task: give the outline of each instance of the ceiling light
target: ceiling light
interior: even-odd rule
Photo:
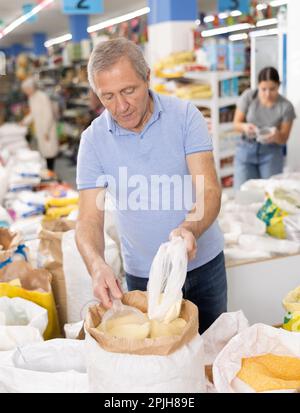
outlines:
[[[235,10],[233,11],[229,14],[233,17],[237,17],[242,15],[242,12],[238,10]]]
[[[276,18],[270,18],[272,19],[267,19],[258,21],[256,24],[257,27],[261,27],[265,26],[274,25],[278,23],[278,19]]]
[[[240,24],[237,24],[235,25],[218,28],[215,29],[205,30],[201,32],[202,37],[208,37],[217,35],[224,34],[236,31],[242,30],[246,30],[254,27],[255,26],[248,24],[250,23],[244,23]]]
[[[145,7],[143,8],[135,11],[115,18],[110,19],[88,27],[87,31],[90,33],[103,29],[107,27],[115,25],[132,19],[149,13],[150,12],[150,8],[149,7]]]
[[[274,0],[270,2],[270,5],[273,7],[278,7],[283,5],[287,5],[288,4],[288,0]]]
[[[215,20],[215,16],[211,15],[206,16],[204,18],[204,22],[207,23],[213,22]]]
[[[276,35],[280,32],[279,31],[276,27],[275,29],[270,29],[254,31],[250,32],[250,37],[259,37],[272,35]]]
[[[238,34],[230,35],[229,38],[230,41],[235,41],[244,40],[248,39],[248,34],[246,33],[242,33]]]
[[[2,30],[0,34],[0,38],[2,38],[9,33],[25,22],[38,13],[53,2],[55,0],[45,0],[35,7],[29,12],[25,14],[18,18],[8,25]]]
[[[69,33],[64,35],[63,35],[49,40],[44,43],[44,45],[47,49],[48,48],[56,44],[62,43],[68,41],[72,39],[72,35]]]

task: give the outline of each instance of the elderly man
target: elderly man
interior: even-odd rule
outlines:
[[[103,229],[104,224],[103,203],[106,191],[110,191],[115,200],[116,214],[128,290],[146,290],[151,263],[160,245],[175,236],[185,238],[189,262],[187,275],[183,290],[184,297],[195,303],[199,310],[200,332],[204,332],[227,307],[227,286],[223,250],[223,237],[215,220],[219,212],[221,193],[215,170],[211,142],[203,116],[192,104],[173,97],[160,96],[149,90],[150,71],[139,47],[123,38],[101,43],[94,48],[89,61],[88,70],[90,84],[106,109],[82,135],[78,157],[77,182],[80,193],[79,214],[76,231],[77,245],[93,280],[94,295],[99,298],[105,307],[110,308],[113,298],[120,298],[122,293],[111,268],[105,263]],[[202,191],[204,206],[204,214],[198,213],[197,204],[190,204],[190,208],[178,206],[178,197],[185,197],[184,192],[178,191],[187,175],[194,184],[194,197]],[[165,208],[166,189],[162,191],[160,203],[158,187],[149,194],[149,189],[157,177],[170,177],[174,185],[169,190],[169,195],[174,195],[177,207]],[[195,185],[199,176],[204,177],[204,187],[199,189]]]

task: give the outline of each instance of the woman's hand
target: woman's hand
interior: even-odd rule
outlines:
[[[244,133],[248,138],[253,139],[256,137],[257,129],[257,128],[254,124],[250,123],[244,123],[242,128]]]

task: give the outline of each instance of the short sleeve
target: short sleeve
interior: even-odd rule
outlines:
[[[285,106],[282,121],[285,122],[289,122],[293,121],[296,117],[296,115],[294,107],[291,102],[287,101]]]
[[[243,114],[247,115],[248,110],[250,105],[253,98],[253,91],[250,89],[246,89],[239,98],[237,103],[237,107]]]
[[[77,161],[77,176],[76,181],[78,190],[101,188],[107,187],[107,179],[100,160],[97,155],[97,153],[91,140],[91,129],[89,128],[82,133],[78,154]]]
[[[190,102],[187,106],[186,122],[185,129],[185,145],[184,143],[185,150],[185,154],[187,155],[198,152],[211,151],[213,150],[212,141],[208,129],[207,124],[203,116],[199,110],[193,105]]]

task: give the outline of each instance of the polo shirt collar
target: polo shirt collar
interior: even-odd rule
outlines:
[[[123,128],[119,126],[115,120],[112,117],[108,110],[106,109],[104,113],[106,118],[108,130],[110,132],[117,135],[130,135],[135,133],[131,131]],[[160,115],[163,110],[159,96],[155,93],[149,89],[149,93],[153,99],[154,105],[154,110],[152,115],[150,119],[142,132],[144,132],[146,128],[147,128],[156,121],[157,121]]]

